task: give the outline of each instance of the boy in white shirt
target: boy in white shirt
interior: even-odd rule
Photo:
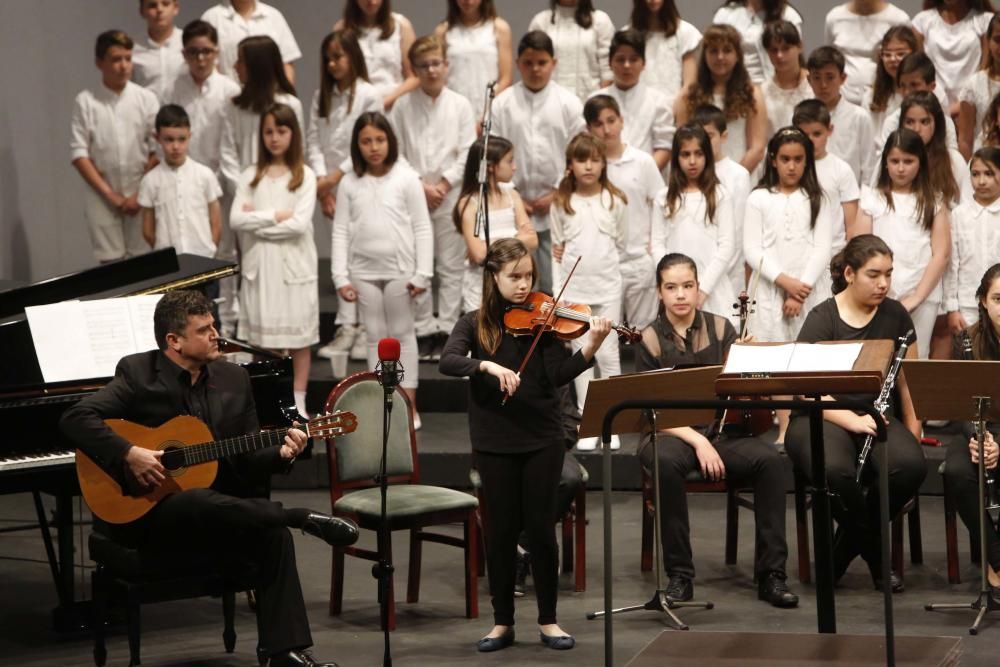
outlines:
[[[623,286],[622,311],[626,321],[640,330],[651,323],[656,317],[657,304],[655,270],[658,259],[651,255],[652,200],[664,187],[664,182],[658,165],[648,153],[622,141],[625,122],[617,102],[612,96],[599,94],[591,97],[584,106],[584,115],[589,131],[605,143],[608,177],[615,186],[624,191],[628,199],[626,249],[620,266]]]
[[[751,181],[749,172],[739,163],[724,155],[723,147],[728,137],[726,115],[715,105],[703,105],[696,109],[690,122],[703,128],[710,139],[714,158],[716,175],[726,190],[733,198],[734,223],[738,240],[743,238],[743,214],[748,196],[751,190]],[[738,243],[732,264],[729,271],[731,281],[737,294],[745,290],[747,275],[742,250],[742,243]]]
[[[182,51],[182,39],[180,31],[175,27],[174,22],[179,12],[178,0],[140,0],[140,13],[147,25],[147,39],[135,44],[133,55],[134,72],[133,77],[134,82],[147,88],[156,94],[159,99],[164,103],[167,88],[184,66]]]
[[[238,45],[246,37],[264,35],[271,37],[278,46],[284,63],[287,77],[293,85],[295,81],[293,62],[301,58],[301,51],[287,22],[279,10],[258,0],[221,0],[217,5],[206,10],[201,18],[215,27],[218,32],[219,44],[219,71],[234,80],[238,81],[235,65],[238,57]]]
[[[430,289],[414,298],[415,326],[420,360],[436,361],[460,315],[466,246],[452,219],[452,213],[461,185],[469,148],[476,137],[474,112],[467,98],[447,88],[448,64],[445,43],[434,35],[417,39],[410,48],[408,55],[419,80],[418,88],[397,99],[388,117],[398,138],[400,153],[418,173],[421,179],[434,232],[435,273],[437,277],[437,319],[433,313],[435,300]]]
[[[522,80],[497,95],[493,107],[493,132],[510,140],[515,146],[519,167],[514,178],[516,188],[522,197],[537,234],[539,246],[535,255],[539,289],[551,293],[551,256],[552,248],[549,227],[549,212],[556,190],[565,170],[565,149],[571,137],[586,129],[582,113],[582,104],[575,94],[551,80],[556,63],[552,39],[545,33],[537,29],[524,35],[518,45],[517,64]]]
[[[143,177],[139,188],[138,201],[142,209],[143,237],[155,249],[174,247],[177,252],[214,258],[221,233],[221,214],[220,199],[222,191],[215,174],[207,167],[188,157],[188,146],[192,135],[189,116],[181,106],[169,104],[161,108],[155,119],[156,137],[165,159]]]
[[[98,35],[95,48],[96,64],[102,75],[102,84],[82,91],[75,98],[71,124],[71,162],[89,187],[85,189],[84,216],[88,223],[95,257],[101,263],[147,252],[150,246],[143,240],[137,213],[141,210],[136,198],[139,184],[144,172],[154,165],[153,122],[160,104],[153,93],[131,82],[133,41],[123,31],[111,30]]]
[[[834,132],[829,141],[829,151],[849,164],[859,183],[869,183],[875,167],[874,154],[865,147],[869,147],[873,132],[870,115],[860,107],[843,98],[840,90],[846,80],[844,56],[837,48],[829,46],[824,46],[814,50],[807,61],[808,79],[816,98],[825,104],[831,115]]]
[[[636,29],[625,29],[614,34],[609,50],[609,63],[614,76],[614,83],[593,93],[591,97],[600,94],[612,97],[623,112],[619,117],[626,119],[622,137],[628,145],[651,154],[659,169],[663,170],[669,162],[675,128],[671,101],[664,94],[639,80],[645,67],[645,37]]]
[[[814,99],[801,102],[795,107],[792,123],[810,139],[814,148],[815,167],[820,186],[829,201],[834,204],[839,203],[843,210],[842,223],[833,225],[832,251],[834,255],[844,248],[847,237],[853,236],[852,231],[858,209],[860,194],[859,186],[849,165],[841,159],[827,150],[828,141],[834,130],[829,111],[823,103]]]
[[[924,52],[914,52],[905,57],[899,64],[897,75],[899,93],[904,97],[916,92],[931,92],[937,97],[943,109],[947,109],[947,99],[942,90],[937,85],[937,74],[935,65]],[[886,115],[881,128],[879,128],[875,138],[875,161],[879,163],[885,142],[890,134],[899,128],[901,111],[901,107]],[[958,150],[957,134],[953,119],[945,112],[945,122],[946,144],[949,149]]]

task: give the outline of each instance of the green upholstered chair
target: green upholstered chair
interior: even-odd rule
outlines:
[[[477,499],[468,493],[442,487],[420,484],[416,437],[412,421],[412,408],[404,392],[398,387],[395,391],[389,431],[387,516],[389,531],[385,548],[391,559],[391,532],[399,530],[410,530],[410,546],[407,603],[416,603],[419,595],[422,542],[434,542],[463,548],[467,618],[478,618],[477,565],[477,544],[479,539],[476,519]],[[357,416],[359,425],[355,432],[327,440],[332,514],[350,518],[362,529],[378,530],[380,521],[381,496],[375,478],[379,470],[383,432],[383,390],[372,372],[363,372],[346,377],[332,390],[326,402],[326,410],[349,410]],[[333,549],[331,573],[330,614],[337,615],[342,611],[344,554],[376,561],[379,552],[352,546]],[[428,527],[456,523],[463,526],[462,538],[426,531]],[[395,629],[395,603],[391,578],[389,588],[389,630]]]

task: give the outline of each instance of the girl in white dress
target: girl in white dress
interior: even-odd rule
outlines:
[[[728,0],[714,15],[712,24],[724,24],[733,26],[741,37],[741,49],[744,62],[753,83],[761,86],[773,73],[761,40],[765,25],[774,21],[783,20],[792,22],[801,34],[803,21],[801,15],[784,0]]]
[[[927,0],[923,5],[928,8],[914,16],[911,23],[922,39],[926,53],[934,63],[947,96],[950,116],[957,113],[960,86],[974,73],[981,63],[987,27],[993,15],[990,0]]]
[[[808,71],[804,66],[802,38],[795,24],[782,20],[767,24],[763,33],[763,43],[774,73],[762,86],[762,93],[765,101],[768,123],[767,137],[772,136],[779,128],[791,125],[792,116],[796,105],[800,102],[814,97],[813,91],[808,81]]]
[[[729,266],[736,253],[737,242],[732,200],[716,176],[711,142],[703,127],[687,125],[678,129],[674,138],[668,187],[655,198],[653,213],[652,238],[653,256],[659,258],[671,252],[682,251],[694,260],[700,280],[697,308],[728,318],[732,316],[736,294],[728,277]]]
[[[948,314],[949,333],[957,334],[976,323],[979,318],[979,301],[976,295],[979,284],[978,276],[982,276],[1000,257],[1000,149],[991,147],[978,149],[972,159],[970,167],[974,189],[974,198],[962,204],[952,211],[952,241],[950,261],[944,280],[944,307]]]
[[[940,104],[933,93],[925,92],[917,92],[907,96],[902,103],[900,117],[900,126],[916,132],[924,143],[929,165],[929,179],[933,190],[943,203],[950,209],[971,198],[972,194],[971,181],[966,161],[959,152],[947,147],[945,131],[945,117]]]
[[[898,109],[902,101],[902,96],[898,91],[898,73],[899,65],[906,56],[921,50],[919,36],[909,25],[900,25],[891,28],[885,32],[877,51],[878,58],[874,78],[870,87],[864,94],[860,105],[864,110],[870,113],[872,118],[873,136],[879,137],[886,117]]]
[[[615,322],[621,318],[622,284],[620,261],[625,255],[627,236],[627,197],[608,180],[605,146],[602,141],[587,133],[580,133],[572,139],[566,149],[566,173],[559,185],[550,213],[553,253],[553,290],[562,289],[564,279],[579,258],[583,258],[562,294],[564,302],[590,305],[594,316],[607,318]],[[613,337],[604,342],[595,354],[595,361],[603,378],[621,374],[618,340]],[[582,413],[588,384],[595,374],[591,368],[574,379],[578,408]],[[587,450],[596,448],[597,438],[585,438],[578,441],[578,448]],[[582,347],[583,340],[577,339],[571,342],[574,352]],[[612,438],[611,449],[620,447],[619,439]]]
[[[538,239],[521,197],[511,185],[515,169],[513,144],[505,138],[490,136],[486,153],[488,190],[488,217],[490,242],[503,238],[515,237],[521,240],[529,251],[534,253],[538,246]],[[488,250],[485,240],[485,230],[476,231],[476,220],[479,196],[478,170],[482,159],[483,141],[475,141],[470,148],[465,165],[461,190],[452,214],[453,221],[465,241],[467,248],[466,270],[463,279],[463,312],[472,312],[480,307],[482,292],[482,266]]]
[[[237,235],[242,252],[240,302],[239,337],[253,344],[272,349],[290,351],[293,364],[293,387],[297,410],[305,417],[305,399],[310,367],[310,346],[318,342],[319,326],[317,259],[312,220],[316,199],[316,177],[303,160],[302,132],[296,115],[291,107],[278,103],[267,108],[261,115],[257,164],[242,171],[230,216],[231,227]]]
[[[286,75],[280,52],[275,42],[268,36],[251,36],[239,42],[235,69],[243,87],[239,95],[233,98],[227,107],[223,123],[220,151],[220,167],[227,190],[234,193],[244,169],[258,162],[259,127],[262,112],[276,102],[284,104],[293,109],[300,128],[305,126],[301,106],[294,87]],[[301,142],[302,136],[300,132],[297,136]]]
[[[831,9],[826,15],[824,33],[824,43],[838,48],[845,55],[847,79],[841,89],[841,94],[850,102],[861,105],[864,93],[870,89],[875,75],[879,43],[890,28],[909,23],[909,17],[905,11],[884,0],[851,0]]]
[[[384,109],[389,111],[397,98],[416,88],[418,83],[408,56],[409,50],[416,38],[412,23],[404,15],[391,11],[391,0],[345,0],[343,17],[333,26],[333,31],[348,30],[356,34],[364,55],[370,81],[382,97]]]
[[[557,64],[552,79],[575,94],[584,102],[594,91],[611,85],[613,78],[609,63],[609,48],[614,32],[614,25],[607,13],[595,9],[592,0],[550,0],[550,9],[535,14],[528,27],[528,31],[540,30],[548,34],[553,42]]]
[[[675,102],[674,111],[677,127],[686,124],[700,105],[714,105],[726,114],[728,130],[722,153],[737,162],[752,173],[762,159],[767,139],[767,117],[766,106],[760,88],[752,83],[743,62],[739,33],[730,25],[712,25],[704,33],[702,49],[695,81],[684,89]]]
[[[959,102],[959,112],[957,124],[959,148],[965,158],[969,158],[973,150],[981,147],[979,130],[991,101],[1000,93],[1000,14],[995,14],[989,22],[986,34],[986,59],[983,67],[964,82],[958,94]]]
[[[494,0],[481,0],[477,2],[460,2],[456,0],[448,0],[448,12],[446,20],[436,27],[434,34],[444,41],[447,49],[449,68],[447,86],[467,98],[479,115],[484,105],[487,83],[496,82],[493,94],[498,94],[513,83],[513,58],[512,31],[507,21],[497,15]]]
[[[919,357],[928,358],[931,336],[943,296],[942,281],[949,259],[951,239],[948,207],[943,205],[931,182],[927,151],[921,138],[916,132],[903,128],[891,133],[881,159],[876,189],[864,187],[855,228],[858,234],[874,234],[884,239],[894,253],[893,274],[889,296],[900,301],[910,314],[916,331]]]
[[[334,283],[341,299],[351,302],[357,300],[365,326],[369,368],[376,367],[378,340],[387,337],[397,338],[401,344],[401,361],[407,371],[401,385],[414,407],[419,368],[412,299],[427,289],[433,276],[433,235],[424,192],[418,174],[399,158],[398,142],[389,121],[380,112],[365,112],[355,122],[351,140],[352,172],[346,175],[339,186],[338,204],[333,225],[331,263]],[[414,428],[420,427],[419,415],[414,411]]]
[[[646,40],[645,66],[641,74],[641,81],[667,95],[668,99],[674,99],[683,88],[694,81],[697,71],[697,52],[702,36],[699,30],[689,22],[682,20],[674,0],[634,0],[630,21],[626,28],[630,27],[642,32]]]

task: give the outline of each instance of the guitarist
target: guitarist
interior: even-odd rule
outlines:
[[[270,666],[335,664],[317,662],[307,650],[312,642],[294,555],[293,538],[288,528],[297,528],[336,546],[346,546],[357,540],[357,527],[348,521],[302,508],[287,508],[264,497],[271,473],[288,470],[306,444],[306,433],[291,428],[282,445],[220,460],[218,474],[211,488],[187,490],[167,497],[141,519],[121,526],[95,521],[95,527],[123,545],[139,549],[141,555],[166,563],[178,555],[218,553],[220,564],[244,564],[258,574],[256,584],[259,642],[270,655]],[[130,445],[103,422],[118,417],[153,428],[182,413],[194,416],[206,423],[216,438],[232,437],[260,430],[247,371],[220,358],[210,301],[198,291],[174,291],[164,294],[154,310],[154,331],[160,349],[121,358],[113,381],[66,412],[60,424],[62,430],[130,495],[140,495],[162,483],[165,473],[160,461],[161,453]]]

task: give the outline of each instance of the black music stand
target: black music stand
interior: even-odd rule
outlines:
[[[1000,421],[1000,405],[991,401],[991,396],[996,390],[1000,361],[971,361],[913,360],[903,362],[903,369],[907,376],[907,383],[916,412],[924,419],[945,419],[951,421],[971,421],[975,424],[980,445],[979,479],[981,587],[977,599],[970,603],[932,603],[925,605],[925,610],[964,609],[978,610],[978,614],[969,629],[969,635],[978,635],[980,625],[987,613],[1000,610],[1000,605],[995,602],[990,594],[985,534],[987,530],[994,530],[986,504],[986,475],[982,454],[987,420]]]

